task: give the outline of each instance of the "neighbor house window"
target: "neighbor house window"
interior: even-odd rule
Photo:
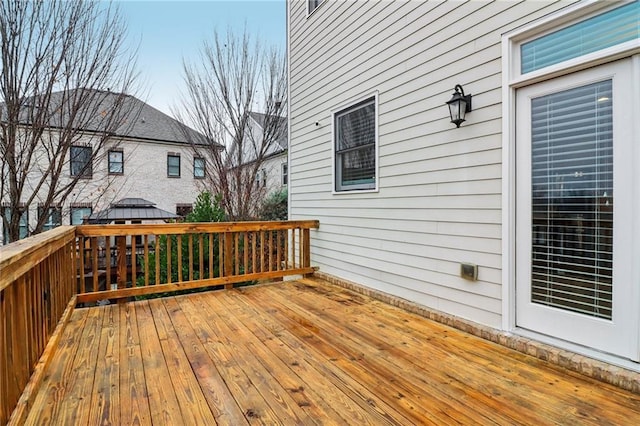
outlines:
[[[194,178],[204,178],[205,176],[205,159],[203,158],[194,158],[194,163],[193,167],[194,173]]]
[[[376,143],[377,137],[376,114],[376,98],[375,96],[334,113],[335,184],[335,191],[366,190],[376,189]]]
[[[284,186],[288,185],[288,164],[283,162],[281,172],[282,181],[282,185]]]
[[[88,146],[71,146],[70,151],[71,176],[77,176],[85,178],[92,178],[92,148]]]
[[[88,217],[92,214],[92,208],[90,204],[84,205],[72,205],[70,212],[70,219],[71,225],[79,225],[83,224]]]
[[[108,153],[108,166],[109,174],[123,174],[124,170],[124,159],[122,150],[110,150]]]
[[[255,182],[256,182],[256,187],[258,188],[262,188],[266,187],[266,171],[264,168],[257,171]]]
[[[20,215],[19,230],[19,239],[27,238],[28,234],[28,209],[24,205],[19,208]],[[9,230],[7,225],[11,222],[11,211],[10,207],[6,206],[1,206],[1,213],[3,217],[6,221],[6,223],[3,227],[3,243],[6,244],[10,243],[12,241],[9,235]]]
[[[179,203],[177,204],[176,205],[176,214],[184,218],[185,217],[194,210],[192,204],[183,203]]]
[[[43,226],[42,230],[45,231],[52,229],[61,225],[61,216],[62,210],[60,206],[46,208],[42,206],[38,206],[38,220],[41,220],[44,215],[46,217]]]
[[[168,154],[167,159],[167,177],[180,177],[180,154]]]

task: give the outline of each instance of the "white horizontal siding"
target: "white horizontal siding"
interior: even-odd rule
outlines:
[[[501,181],[502,165],[501,34],[564,6],[563,2],[345,2],[328,0],[308,17],[305,2],[290,1],[290,101],[291,217],[320,219],[320,229],[312,234],[312,260],[322,271],[438,309],[495,327],[501,324]],[[374,91],[379,93],[379,189],[372,193],[332,193],[332,110]],[[473,110],[459,130],[449,123],[445,101],[449,99],[456,83],[464,86],[466,92],[473,94]],[[479,264],[479,280],[471,283],[458,276],[461,261]]]

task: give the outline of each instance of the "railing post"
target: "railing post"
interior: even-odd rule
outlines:
[[[229,232],[224,232],[224,251],[223,255],[224,263],[224,276],[229,277],[233,275],[233,234]],[[234,286],[231,284],[226,284],[224,287],[228,289]]]
[[[301,244],[302,265],[303,269],[311,266],[310,253],[310,229],[306,228],[302,230],[303,232]]]
[[[126,236],[117,236],[118,257],[117,278],[117,285],[118,289],[122,289],[126,288],[127,269],[126,254]],[[118,301],[123,300],[122,298]]]

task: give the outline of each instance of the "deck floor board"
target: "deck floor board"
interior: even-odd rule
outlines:
[[[230,425],[253,424],[386,424],[395,425],[430,424],[628,424],[631,419],[640,419],[640,396],[580,375],[353,292],[317,280],[302,280],[213,292],[193,294],[75,310],[27,417],[27,424],[213,424]]]

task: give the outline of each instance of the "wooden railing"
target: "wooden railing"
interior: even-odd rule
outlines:
[[[152,225],[93,225],[77,227],[79,276],[78,274],[78,302],[87,302],[222,285],[229,287],[235,283],[312,273],[309,250],[310,229],[318,227],[318,221],[288,221],[281,222],[193,223]]]
[[[29,393],[25,388],[35,370],[46,369],[46,361],[38,363],[53,336],[58,339],[59,334],[57,330],[61,329],[68,318],[75,304],[76,283],[75,261],[76,239],[74,227],[64,226],[9,245],[0,249],[0,424],[5,424],[14,409],[25,410],[30,398],[23,398],[25,404],[17,405],[21,395]]]
[[[77,303],[113,299],[123,300],[127,297],[219,286],[230,287],[235,283],[281,278],[288,275],[311,274],[314,270],[310,262],[310,229],[318,227],[318,221],[289,221],[279,222],[197,223],[146,225],[108,225],[64,226],[0,248],[0,424],[5,424],[11,415],[12,423],[21,424],[53,353],[62,330]]]

